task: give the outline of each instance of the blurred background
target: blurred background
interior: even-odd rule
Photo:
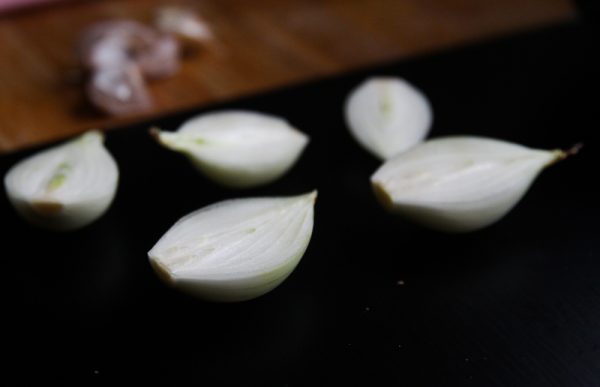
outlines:
[[[0,0],[0,153],[7,153],[34,145],[63,138],[93,127],[107,129],[166,114],[283,87],[376,65],[520,32],[575,20],[579,17],[577,4],[564,0],[514,0],[492,1],[470,0],[306,0],[124,1]],[[211,38],[203,40],[194,54],[182,60],[180,69],[172,77],[148,84],[148,91],[153,101],[152,108],[143,112],[113,116],[100,112],[87,99],[84,90],[87,76],[75,47],[83,31],[95,22],[116,19],[128,19],[150,25],[158,8],[168,4],[180,6],[199,15],[210,31]]]

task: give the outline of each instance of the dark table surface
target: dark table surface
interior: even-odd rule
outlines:
[[[600,274],[597,171],[597,61],[592,58],[598,47],[587,24],[579,22],[453,51],[361,71],[205,109],[239,108],[257,110],[282,116],[311,136],[311,143],[296,166],[280,181],[259,189],[236,191],[220,188],[197,174],[182,157],[157,147],[145,132],[149,123],[108,133],[107,146],[120,165],[121,181],[114,204],[103,218],[87,228],[71,233],[54,233],[36,229],[21,221],[8,204],[4,191],[0,196],[0,224],[3,230],[2,265],[2,378],[12,385],[36,385],[58,381],[60,385],[134,385],[347,386],[600,386]],[[468,134],[496,137],[538,148],[568,147],[580,141],[586,145],[580,154],[543,172],[521,203],[504,219],[487,229],[464,235],[448,235],[429,231],[385,213],[374,200],[367,180],[379,164],[350,138],[342,120],[341,104],[349,90],[368,75],[397,75],[407,78],[429,95],[435,114],[431,135]],[[236,304],[204,303],[164,286],[152,272],[145,254],[178,217],[208,204],[231,197],[296,194],[319,189],[313,238],[307,252],[294,274],[275,291],[255,300]],[[188,111],[153,122],[169,131],[199,111]],[[17,161],[36,149],[0,158],[1,174]]]

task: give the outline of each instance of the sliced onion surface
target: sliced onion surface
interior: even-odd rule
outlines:
[[[375,77],[366,80],[351,92],[345,104],[345,119],[351,134],[364,148],[382,160],[386,160],[408,149],[422,141],[428,133],[432,122],[432,111],[429,103],[424,94],[405,80],[397,77]]]
[[[103,134],[97,131],[90,131],[70,141],[38,153],[23,160],[11,168],[6,175],[4,181],[7,196],[19,214],[33,223],[43,227],[60,230],[68,230],[85,226],[98,218],[108,209],[115,195],[119,174],[116,162],[103,145]]]

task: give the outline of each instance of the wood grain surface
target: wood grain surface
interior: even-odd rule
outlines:
[[[375,64],[495,36],[564,21],[577,17],[575,7],[566,0],[515,0],[491,1],[469,0],[388,0],[370,1],[348,0],[268,0],[172,1],[151,0],[147,1],[69,1],[38,8],[0,15],[0,154],[28,146],[69,136],[92,127],[105,129],[175,111],[208,104]],[[149,23],[157,8],[168,3],[189,6],[199,11],[211,26],[216,39],[195,56],[186,60],[181,70],[174,77],[150,85],[155,107],[149,114],[115,118],[102,115],[86,102],[83,92],[83,77],[74,48],[78,35],[89,23],[112,18],[129,18]]]

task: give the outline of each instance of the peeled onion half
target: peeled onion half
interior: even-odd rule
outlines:
[[[78,138],[28,157],[11,168],[5,176],[4,183],[8,198],[19,214],[32,223],[47,228],[58,230],[69,230],[82,227],[96,220],[107,210],[115,195],[119,174],[116,162],[103,145],[103,134],[98,131],[89,131]]]
[[[175,132],[168,132],[155,129],[150,131],[160,144],[170,149],[184,154],[206,176],[223,185],[236,188],[246,188],[266,184],[280,177],[295,164],[309,140],[307,135],[294,128],[286,121],[278,117],[247,111],[222,111],[198,116],[186,122]]]
[[[198,210],[184,217],[172,226],[148,253],[150,263],[161,279],[178,289],[206,300],[215,301],[240,301],[255,298],[272,290],[290,275],[302,257],[309,243],[313,227],[313,209],[317,191],[303,195],[291,197],[237,199],[220,202]]]
[[[476,230],[492,224],[510,211],[524,195],[537,176],[546,166],[566,157],[569,152],[558,150],[538,150],[503,141],[480,137],[461,136],[435,139],[416,146],[412,149],[386,162],[370,177],[377,199],[390,211],[404,215],[430,228],[451,232],[464,232]]]

